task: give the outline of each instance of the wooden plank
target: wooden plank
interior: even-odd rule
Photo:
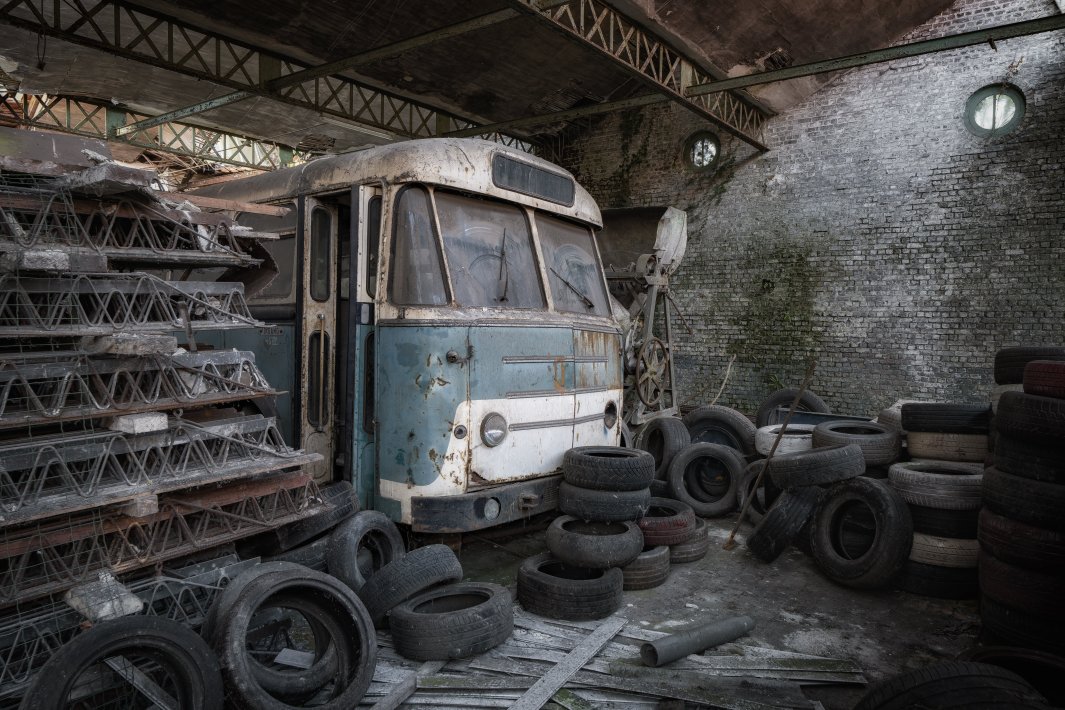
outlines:
[[[512,706],[510,710],[538,710],[559,690],[565,685],[567,681],[598,653],[600,649],[626,625],[627,620],[620,617],[611,617],[605,621],[582,641],[559,663],[553,667],[543,676]]]
[[[291,208],[280,206],[236,201],[188,193],[177,193],[165,191],[150,190],[155,196],[168,201],[178,203],[185,201],[198,207],[204,208],[246,213],[251,213],[282,217],[291,212]]]
[[[391,692],[377,701],[372,707],[376,710],[394,710],[407,701],[417,691],[420,675],[429,675],[437,672],[447,663],[443,661],[427,661],[420,666],[416,672],[410,674],[403,680],[395,684]]]

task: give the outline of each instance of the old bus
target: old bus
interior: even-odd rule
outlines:
[[[248,294],[253,313],[268,325],[256,330],[223,334],[216,346],[252,349],[269,381],[287,393],[278,399],[278,412],[289,440],[325,456],[315,473],[319,481],[351,480],[364,507],[377,509],[418,531],[460,532],[507,522],[554,507],[562,454],[572,446],[618,444],[622,401],[621,332],[613,316],[594,235],[602,220],[596,204],[566,171],[522,152],[481,140],[434,139],[411,141],[318,159],[299,166],[203,188],[201,194],[233,200],[291,206],[286,217],[243,216],[240,222],[281,235],[267,245],[279,270],[272,282]]]

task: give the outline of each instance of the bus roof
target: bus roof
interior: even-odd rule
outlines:
[[[304,164],[201,188],[193,192],[203,195],[245,202],[274,202],[302,195],[326,193],[344,189],[356,184],[377,183],[394,184],[412,182],[435,184],[492,196],[585,221],[598,227],[602,224],[599,208],[586,190],[578,184],[570,173],[547,161],[497,143],[478,139],[435,138],[413,140],[315,159]],[[493,179],[493,160],[497,154],[573,181],[574,190],[572,207],[496,185]]]

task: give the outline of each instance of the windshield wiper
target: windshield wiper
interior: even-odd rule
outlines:
[[[579,297],[584,304],[589,309],[594,309],[595,305],[591,299],[585,294],[561,275],[552,266],[551,272]]]
[[[500,270],[498,280],[503,280],[503,291],[501,296],[498,300],[506,303],[509,283],[509,266],[506,255],[506,228],[503,228],[502,242],[500,250]]]

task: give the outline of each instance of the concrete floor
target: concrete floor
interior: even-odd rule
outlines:
[[[862,666],[870,682],[938,660],[951,659],[973,645],[980,626],[975,600],[956,602],[926,598],[899,591],[858,591],[837,585],[820,574],[812,559],[793,547],[772,564],[766,564],[750,554],[742,543],[750,527],[745,525],[737,537],[739,544],[729,552],[721,548],[737,518],[733,516],[708,522],[711,545],[708,555],[697,563],[673,566],[669,579],[659,588],[625,593],[624,604],[618,614],[649,629],[667,631],[741,614],[752,616],[758,625],[741,643],[777,649],[854,660]],[[518,566],[523,558],[546,551],[542,530],[492,542],[474,535],[465,536],[460,556],[467,578],[500,583],[514,590]],[[828,710],[850,710],[865,691],[859,686],[804,687],[807,697],[821,701]]]

